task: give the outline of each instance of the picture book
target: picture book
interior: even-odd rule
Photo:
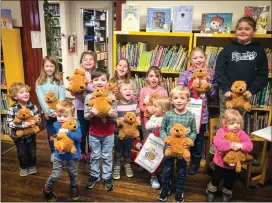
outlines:
[[[201,33],[222,33],[224,34],[231,33],[232,23],[232,13],[204,13],[202,14],[201,29]]]
[[[13,28],[12,21],[11,10],[9,9],[1,9],[1,27],[4,28]]]
[[[192,32],[192,28],[193,16],[194,7],[189,5],[190,6],[185,6],[181,5],[183,6],[174,6],[173,21],[173,29],[172,27],[173,32]]]
[[[256,29],[256,33],[265,34],[266,34],[267,30],[268,17],[269,13],[270,6],[246,6],[244,15],[253,17],[257,24]]]
[[[140,31],[140,5],[124,4],[122,4],[122,25],[121,30],[124,31]]]
[[[146,31],[149,32],[170,32],[171,20],[171,8],[147,8],[146,28]]]

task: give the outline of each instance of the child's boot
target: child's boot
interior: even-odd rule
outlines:
[[[71,186],[71,190],[70,191],[72,199],[72,200],[76,201],[74,200],[79,200],[80,196],[78,186],[77,185],[75,186]]]
[[[44,185],[43,191],[43,195],[47,201],[51,202],[55,202],[57,199],[57,198],[53,192],[52,191],[51,189],[49,192],[49,189],[48,191]]]
[[[206,194],[206,201],[209,202],[214,202],[215,196],[216,191],[217,193],[217,187],[212,185],[211,182],[207,185]]]
[[[231,200],[232,195],[232,191],[225,188],[223,188],[222,191],[222,196],[223,202],[230,202]]]

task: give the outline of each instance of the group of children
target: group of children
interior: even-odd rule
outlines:
[[[83,52],[80,59],[80,66],[86,70],[86,76],[89,81],[86,92],[82,94],[75,94],[75,104],[65,99],[65,88],[60,77],[56,60],[50,56],[45,57],[42,63],[41,74],[36,83],[36,93],[43,112],[49,116],[49,120],[46,120],[46,125],[53,167],[52,172],[43,189],[44,197],[49,201],[56,201],[56,197],[53,191],[53,185],[59,178],[63,168],[67,168],[71,184],[71,196],[74,201],[80,198],[77,179],[78,173],[77,169],[79,160],[90,161],[90,175],[85,187],[90,190],[102,178],[106,190],[111,191],[114,187],[112,179],[120,179],[121,158],[124,158],[124,170],[127,177],[133,177],[133,171],[131,167],[131,151],[133,144],[133,139],[129,138],[122,140],[118,139],[119,121],[123,119],[126,112],[134,112],[142,124],[141,128],[144,140],[153,131],[164,140],[170,133],[170,129],[174,123],[181,123],[187,129],[188,135],[194,142],[195,146],[191,149],[192,159],[188,172],[186,160],[173,157],[165,157],[162,166],[162,175],[161,186],[156,172],[151,174],[150,182],[154,189],[162,188],[158,196],[159,201],[167,201],[169,195],[173,166],[176,161],[176,188],[175,201],[184,202],[184,186],[187,173],[191,175],[196,174],[201,160],[204,136],[209,118],[208,114],[207,97],[215,97],[219,87],[220,107],[224,109],[220,115],[221,125],[214,138],[215,152],[214,161],[216,165],[215,171],[206,191],[208,201],[214,201],[214,196],[220,181],[225,177],[223,192],[223,200],[230,200],[232,193],[232,186],[235,179],[235,168],[228,166],[223,162],[223,154],[230,150],[241,150],[246,153],[250,152],[253,146],[248,136],[243,130],[243,119],[239,112],[231,109],[225,110],[225,98],[229,97],[231,84],[236,80],[246,80],[248,87],[249,93],[253,94],[260,90],[266,85],[268,72],[267,61],[264,50],[258,46],[256,42],[251,40],[256,28],[256,22],[251,17],[243,17],[238,22],[236,28],[236,39],[219,54],[217,61],[215,74],[208,69],[211,86],[208,93],[197,96],[204,101],[200,132],[197,133],[195,117],[193,113],[187,109],[190,99],[190,95],[195,95],[191,86],[192,82],[191,77],[195,68],[205,67],[206,56],[202,48],[194,48],[190,54],[191,62],[191,67],[180,75],[177,87],[171,90],[169,98],[166,90],[160,86],[161,76],[160,68],[152,65],[146,73],[146,86],[139,91],[131,78],[129,62],[125,59],[120,59],[117,64],[114,75],[111,81],[117,83],[118,87],[107,95],[115,100],[115,93],[120,92],[121,98],[113,104],[106,121],[99,118],[97,109],[86,105],[92,97],[93,90],[97,88],[107,88],[110,76],[107,70],[103,68],[95,68],[96,56],[94,52]],[[15,130],[36,125],[32,122],[23,122],[18,124],[12,123],[19,109],[24,108],[30,109],[34,115],[38,115],[37,107],[28,101],[30,88],[26,85],[21,83],[14,83],[9,89],[11,97],[16,101],[8,110],[7,124],[12,130],[12,137],[17,148],[18,157],[20,164],[20,176],[25,176],[36,173],[36,138],[35,134],[25,136],[21,138],[16,137]],[[58,152],[54,148],[53,142],[49,138],[60,131],[65,131],[69,137],[73,139],[77,150],[76,154]],[[63,123],[74,116],[77,109],[78,129],[73,132],[60,128]],[[54,92],[59,100],[55,111],[48,108],[44,98],[46,92]],[[237,143],[224,140],[224,135],[227,132],[236,132],[242,142]],[[154,100],[153,106],[144,106],[151,93],[157,93],[161,96]],[[146,111],[153,116],[149,119],[143,116]],[[100,162],[102,158],[102,175],[100,178]],[[244,56],[252,52],[254,57]],[[87,141],[89,149],[85,148]]]

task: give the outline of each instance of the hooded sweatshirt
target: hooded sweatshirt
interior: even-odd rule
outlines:
[[[268,79],[268,62],[265,50],[261,48],[259,42],[253,41],[246,45],[239,43],[235,38],[232,43],[223,49],[219,54],[216,62],[215,77],[217,82],[220,89],[225,93],[231,90],[232,83],[237,80],[241,80],[245,81],[247,85],[247,89],[253,94],[263,89],[267,85]]]

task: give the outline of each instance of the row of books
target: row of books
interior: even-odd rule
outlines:
[[[7,85],[6,80],[4,67],[2,67],[1,72],[1,86],[6,86]]]
[[[260,107],[267,108],[272,106],[272,95],[271,86],[271,82],[269,81],[267,86],[261,91],[257,93],[252,96],[251,101],[252,107]]]
[[[142,42],[134,43],[129,42],[125,44],[118,43],[117,48],[117,61],[121,58],[126,58],[129,62],[131,67],[136,69],[147,70],[151,66],[158,66],[161,70],[166,71],[181,72],[185,70],[187,66],[188,60],[188,50],[182,45],[171,45],[169,46],[157,45],[154,50],[147,51],[147,43]]]
[[[267,127],[268,124],[269,112],[266,112],[255,111],[248,113],[245,116],[245,120],[244,118],[245,124],[244,128],[247,133],[250,134],[250,133],[263,128]]]
[[[265,50],[267,55],[268,61],[268,72],[269,76],[272,76],[272,49],[270,48],[266,48]]]
[[[2,133],[6,135],[11,135],[11,128],[8,127],[6,122],[7,118],[6,117],[2,117],[1,124],[1,133]]]
[[[8,108],[8,97],[6,93],[2,92],[1,93],[1,110],[7,110]]]

